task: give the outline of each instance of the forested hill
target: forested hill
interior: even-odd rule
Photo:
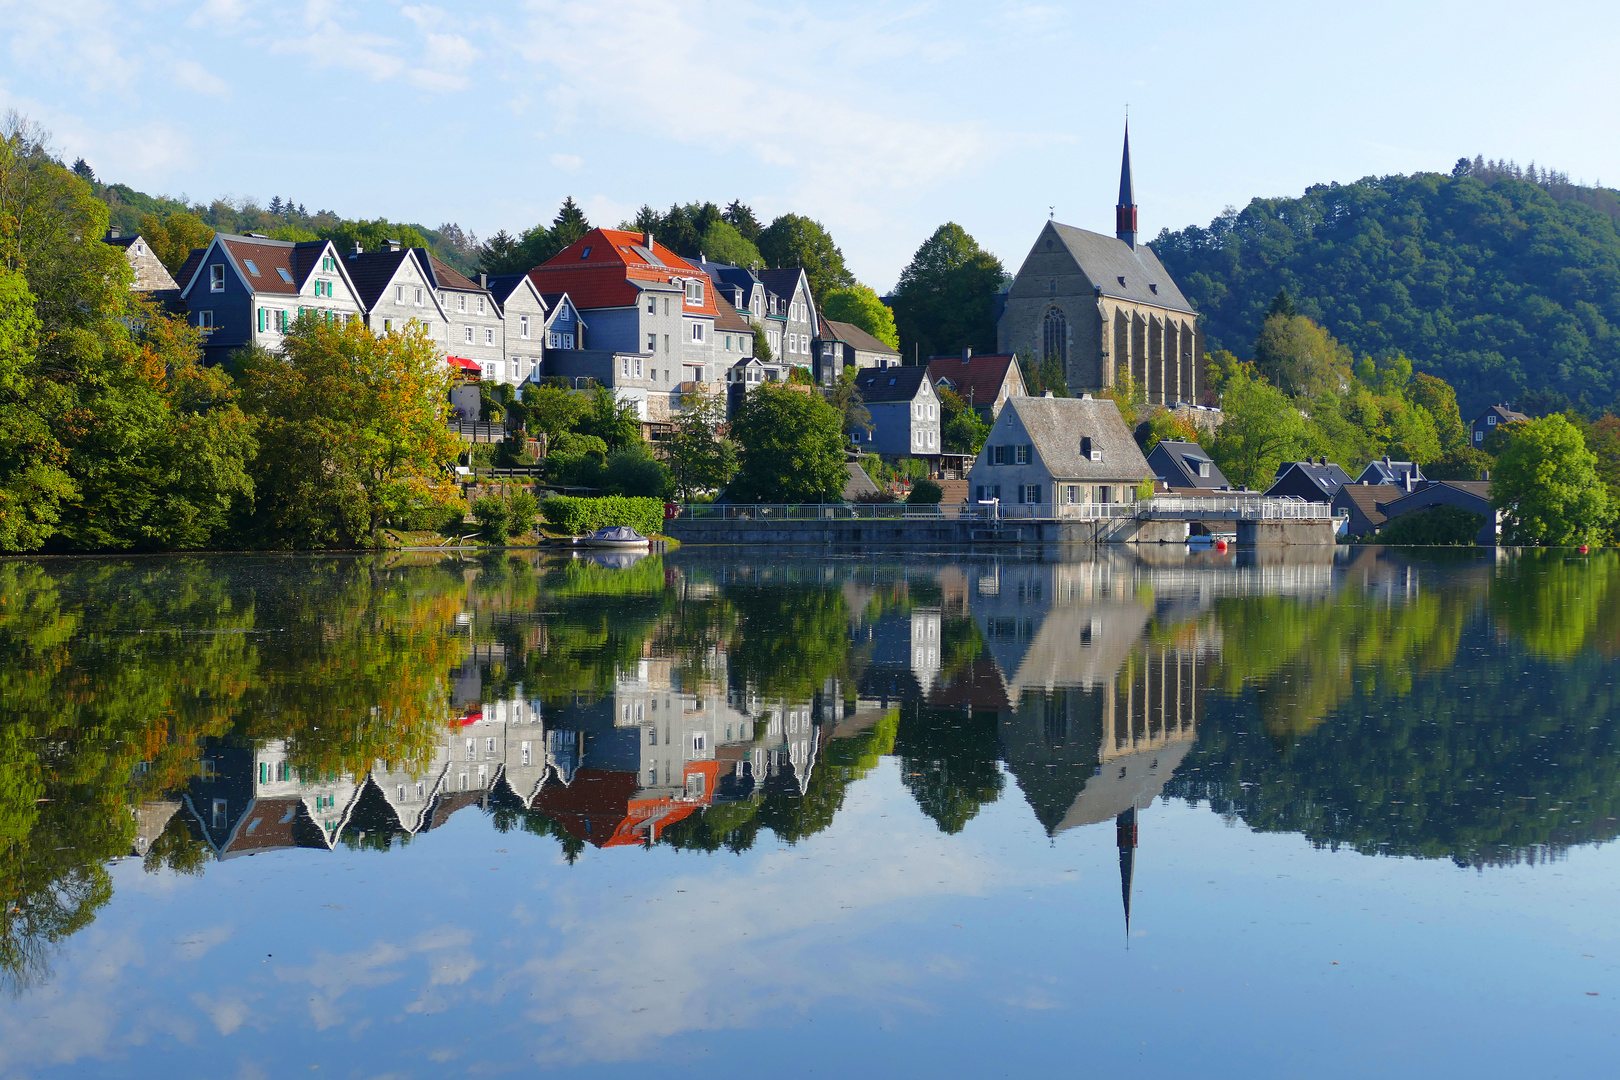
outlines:
[[[1285,287],[1301,314],[1312,316],[1358,355],[1406,354],[1417,369],[1437,375],[1455,386],[1465,416],[1495,402],[1535,398],[1547,410],[1567,401],[1591,408],[1613,405],[1620,393],[1620,198],[1613,190],[1572,186],[1564,175],[1464,158],[1450,174],[1424,173],[1314,186],[1299,198],[1256,199],[1240,212],[1229,210],[1205,227],[1161,233],[1152,246],[1205,318],[1208,348],[1228,348],[1246,360],[1272,298]]]

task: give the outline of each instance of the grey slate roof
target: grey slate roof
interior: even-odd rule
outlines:
[[[1283,464],[1278,470],[1275,480],[1279,481],[1291,471],[1296,471],[1307,478],[1326,494],[1330,496],[1343,486],[1351,482],[1348,473],[1335,463],[1321,464],[1309,461],[1297,461]]]
[[[892,348],[863,329],[855,325],[823,318],[820,323],[820,339],[825,340],[835,340],[851,346],[860,351],[876,353],[893,356],[899,356],[898,350]]]
[[[1113,400],[1087,398],[1012,397],[1007,400],[1002,413],[1003,420],[1012,411],[1021,422],[1031,438],[1036,453],[1052,475],[1061,479],[1140,480],[1150,477],[1152,472]],[[1081,455],[1081,438],[1091,438],[1093,450],[1100,450],[1102,460],[1094,461]]]
[[[402,264],[411,257],[409,251],[402,249],[398,251],[380,251],[351,254],[344,260],[363,307],[368,313],[376,306],[383,292],[392,280]]]
[[[528,275],[524,273],[486,276],[486,288],[500,305],[504,305],[511,295]],[[546,304],[547,311],[553,310],[554,304],[547,299]],[[563,294],[554,294],[560,298]]]
[[[1479,424],[1488,416],[1494,413],[1497,417],[1500,424],[1519,422],[1527,422],[1530,418],[1525,414],[1511,410],[1505,406],[1492,405],[1487,408],[1473,424]]]
[[[1403,484],[1406,473],[1411,473],[1413,481],[1422,481],[1426,479],[1422,474],[1421,467],[1412,462],[1391,460],[1386,458],[1374,460],[1368,464],[1355,480],[1356,484]]]
[[[1085,276],[1107,296],[1194,314],[1194,309],[1149,247],[1140,243],[1133,249],[1117,238],[1051,221],[1050,225],[1074,258]]]
[[[1190,481],[1190,486],[1200,488],[1221,488],[1230,487],[1230,483],[1209,455],[1196,443],[1162,440],[1155,447],[1150,459],[1165,457],[1181,468],[1182,476],[1165,475],[1165,479],[1173,483],[1185,479]],[[1209,463],[1209,476],[1199,476],[1199,463]]]
[[[802,268],[794,267],[773,270],[763,269],[758,272],[757,277],[765,286],[768,291],[785,299],[791,299],[803,273]]]
[[[856,375],[855,384],[864,402],[874,403],[910,402],[917,398],[921,385],[928,380],[928,369],[921,366],[902,366],[886,368],[863,370]]]

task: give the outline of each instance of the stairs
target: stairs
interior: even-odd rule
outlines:
[[[937,481],[942,489],[941,507],[957,507],[970,498],[970,485],[967,479],[949,479]]]

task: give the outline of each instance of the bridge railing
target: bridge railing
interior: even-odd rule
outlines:
[[[1139,517],[1158,519],[1210,520],[1331,520],[1333,515],[1331,505],[1294,498],[1270,498],[1262,496],[1168,496],[1160,495],[1136,504]]]
[[[688,503],[669,504],[668,517],[685,520],[788,520],[793,521],[828,520],[989,520],[993,508],[974,505],[920,505],[901,503],[808,503],[794,504],[772,503]]]

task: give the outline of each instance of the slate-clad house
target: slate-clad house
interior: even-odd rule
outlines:
[[[1171,440],[1161,440],[1147,457],[1148,466],[1172,488],[1219,490],[1229,490],[1231,485],[1219,468],[1198,444]]]
[[[818,323],[820,335],[813,343],[813,378],[820,386],[829,387],[848,369],[866,370],[901,366],[900,353],[863,329],[852,324],[821,318]]]
[[[732,305],[741,319],[749,323],[760,322],[762,327],[768,309],[767,292],[764,284],[752,270],[727,264],[717,263],[700,257],[696,264],[709,278],[718,295]],[[771,345],[774,351],[780,339],[780,331]]]
[[[330,241],[288,242],[257,235],[242,236],[220,233],[205,248],[194,251],[177,277],[190,322],[203,331],[206,362],[217,363],[249,344],[275,350],[280,347],[286,327],[307,310],[332,319],[362,316],[362,304],[341,257]]]
[[[1409,492],[1405,487],[1392,484],[1373,484],[1353,483],[1342,486],[1332,499],[1331,504],[1335,517],[1347,516],[1346,534],[1353,537],[1367,536],[1376,532],[1388,519],[1380,504],[1391,502]]]
[[[517,375],[517,365],[507,361],[504,323],[500,307],[491,291],[484,285],[472,280],[433,256],[425,249],[416,249],[416,254],[441,302],[448,328],[443,346],[447,356],[459,357],[477,364],[485,381],[519,383],[528,373]]]
[[[556,311],[537,290],[526,274],[514,274],[491,277],[480,274],[476,284],[489,292],[501,320],[506,364],[504,374],[506,380],[516,384],[538,379],[542,370],[549,324],[555,321],[567,330],[558,330],[559,338],[565,332],[572,349],[576,338],[583,337],[583,328],[578,323],[577,313],[564,293],[556,299]]]
[[[1324,458],[1284,463],[1279,469],[1274,482],[1264,493],[1268,497],[1291,497],[1313,502],[1330,503],[1340,488],[1352,481],[1340,466],[1330,463]]]
[[[973,501],[999,499],[1004,506],[1023,506],[1036,516],[1062,517],[1082,515],[1084,503],[1134,503],[1138,486],[1153,474],[1113,401],[1084,395],[1080,398],[1020,397],[1008,399],[968,475]]]
[[[818,335],[819,320],[805,270],[797,267],[771,270],[761,269],[756,275],[765,287],[767,308],[763,324],[768,338],[774,336],[778,339],[770,342],[774,356],[791,366],[813,367],[813,341]]]
[[[851,432],[851,441],[865,452],[894,456],[930,457],[941,454],[941,427],[938,397],[927,377],[927,369],[919,366],[904,366],[866,371],[856,376],[855,384],[871,416],[872,430]]]
[[[1510,410],[1506,405],[1494,405],[1487,408],[1471,425],[1471,443],[1476,449],[1481,447],[1489,433],[1506,424],[1526,422],[1530,419],[1526,414]]]
[[[403,332],[415,324],[421,326],[437,347],[443,348],[447,332],[445,314],[417,252],[392,243],[386,250],[370,252],[358,250],[345,257],[345,267],[358,295],[367,325],[375,333]]]
[[[1491,505],[1490,481],[1440,481],[1426,483],[1410,493],[1400,491],[1388,501],[1379,504],[1379,509],[1386,518],[1385,524],[1408,514],[1422,512],[1438,506],[1450,506],[1480,515],[1484,520],[1474,542],[1482,546],[1496,546],[1501,530],[1501,512]]]
[[[546,349],[578,349],[589,348],[586,336],[589,328],[568,294],[564,292],[541,295],[541,300],[547,313],[545,318],[543,344]],[[504,276],[500,278],[490,278],[491,288],[499,292],[508,278]]]
[[[723,366],[730,364],[729,370],[735,368],[737,362],[755,356],[753,327],[721,292],[715,295],[714,300],[718,312],[714,325],[715,340],[714,345],[717,361]],[[779,360],[773,360],[773,368],[779,366]]]
[[[930,378],[937,386],[947,386],[960,396],[986,423],[993,423],[1008,398],[1026,396],[1027,390],[1019,365],[1013,355],[974,355],[971,349],[965,349],[960,356],[933,357],[929,363]]]

